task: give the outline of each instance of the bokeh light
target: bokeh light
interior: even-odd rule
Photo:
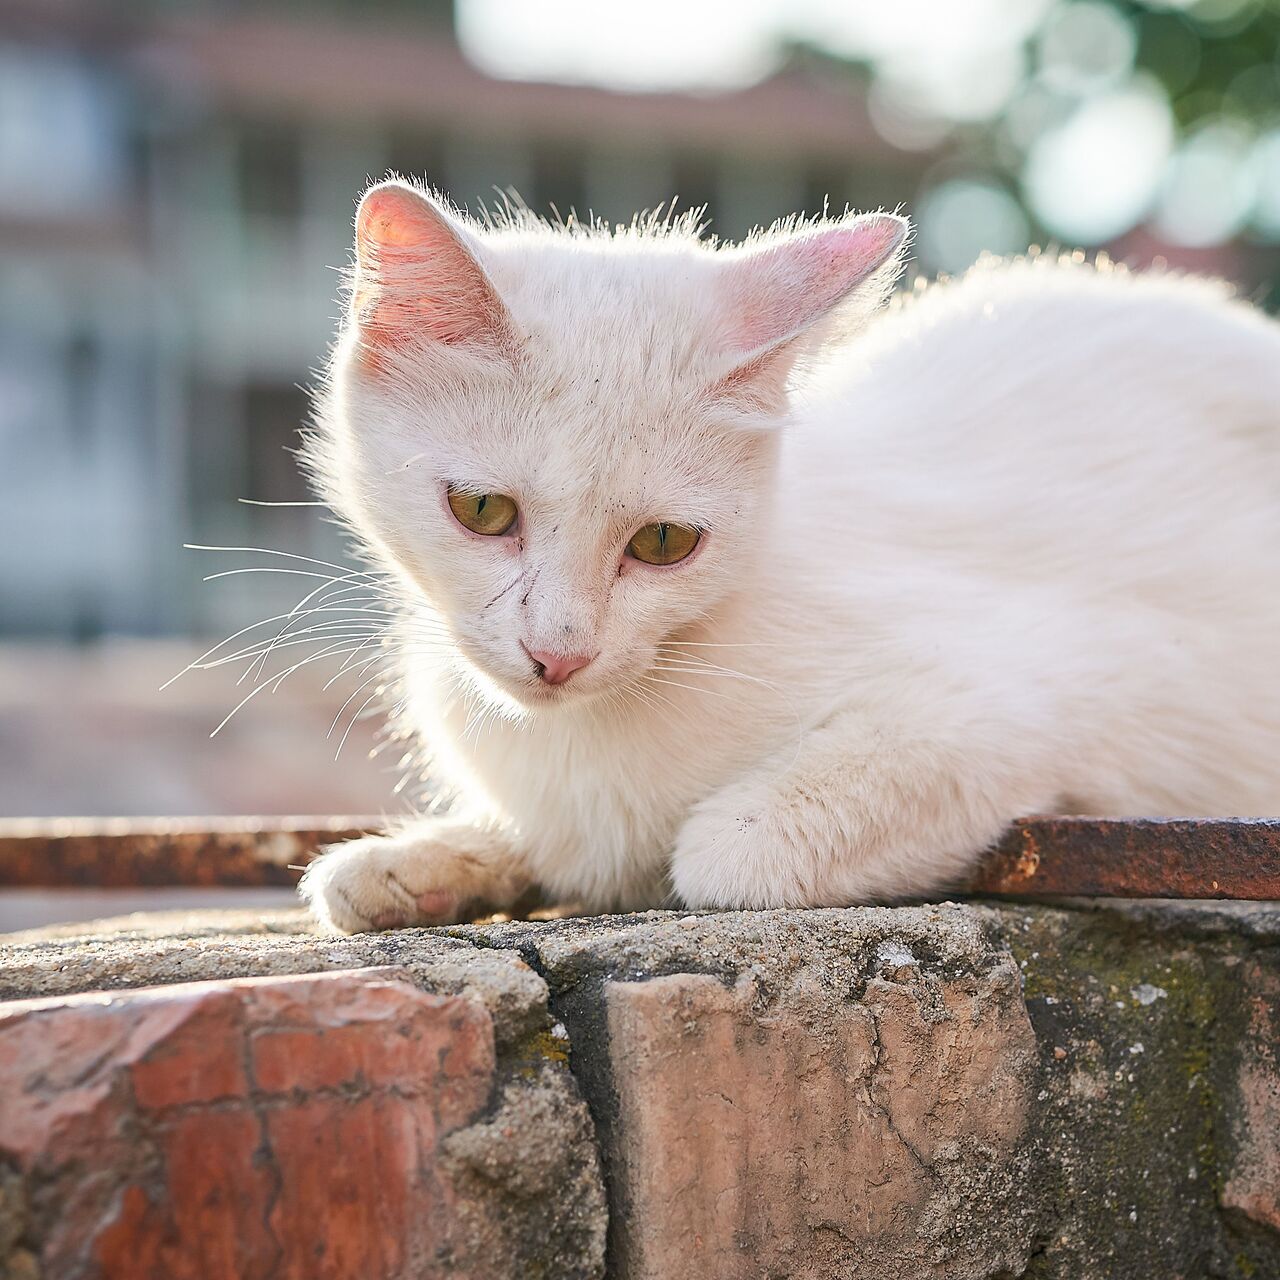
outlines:
[[[1041,78],[1052,90],[1072,94],[1085,94],[1109,88],[1124,80],[1131,71],[1136,51],[1136,33],[1132,21],[1111,5],[1093,0],[1082,0],[1078,3],[1065,4],[1052,11],[1037,40]]]
[[[984,251],[999,254],[1018,253],[1028,244],[1029,224],[1019,202],[1009,190],[990,178],[951,178],[932,188],[916,209],[917,228],[916,251],[921,266],[931,272],[956,272],[965,269]]]
[[[1064,124],[1042,135],[1030,150],[1023,185],[1030,208],[1051,233],[1073,243],[1098,244],[1123,233],[1143,217],[1155,197],[1174,141],[1173,121],[1167,100],[1158,87],[1145,78],[1135,78],[1123,87],[1091,97]]]
[[[1255,144],[1251,158],[1256,188],[1256,202],[1253,214],[1253,225],[1263,237],[1280,242],[1280,127],[1261,136]]]
[[[1236,235],[1247,221],[1254,203],[1256,178],[1252,154],[1252,131],[1238,121],[1222,120],[1201,127],[1184,140],[1170,159],[1154,221],[1157,232],[1172,243],[1194,247],[1215,245]]]
[[[1223,243],[1250,228],[1265,241],[1276,236],[1275,130],[1280,127],[1280,4],[1275,0],[906,0],[894,4],[852,5],[845,0],[710,0],[704,5],[606,3],[584,8],[561,0],[532,6],[518,0],[461,0],[463,44],[490,72],[634,87],[644,85],[706,91],[758,81],[787,68],[789,49],[818,49],[830,71],[842,65],[861,88],[871,124],[888,144],[905,152],[950,157],[916,197],[920,210],[980,209],[992,217],[985,248],[1014,248],[1014,233],[1090,246],[1110,243],[1145,222],[1153,235],[1175,248],[1201,249]],[[920,240],[939,263],[955,264],[971,233],[927,231]],[[678,41],[654,34],[679,29]]]
[[[494,76],[602,85],[620,89],[654,90],[692,88],[704,91],[734,87],[760,80],[777,66],[777,52],[772,30],[777,7],[773,0],[703,0],[693,5],[680,0],[647,0],[642,4],[582,4],[572,0],[464,0],[456,6],[458,43],[473,61]]]

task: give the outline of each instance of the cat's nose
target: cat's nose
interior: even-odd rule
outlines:
[[[563,684],[573,673],[589,664],[595,655],[559,655],[544,651],[534,651],[522,646],[534,663],[538,676],[545,682],[552,685]]]

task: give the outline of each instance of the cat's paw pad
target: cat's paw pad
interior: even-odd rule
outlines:
[[[324,927],[349,934],[390,928],[451,923],[460,919],[466,898],[462,884],[450,884],[451,854],[420,842],[377,836],[360,838],[328,850],[308,866],[298,889]]]

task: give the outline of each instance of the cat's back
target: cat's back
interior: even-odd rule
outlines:
[[[965,276],[902,299],[828,369],[808,395],[800,423],[787,442],[787,485],[837,484],[865,533],[879,520],[895,540],[917,528],[929,539],[968,540],[982,553],[1004,538],[1086,552],[1091,544],[1119,550],[1182,538],[1184,524],[1207,520],[1230,543],[1252,521],[1280,554],[1280,325],[1217,281],[1159,273],[1134,273],[1066,257],[980,265]]]
[[[1272,654],[1280,623],[1280,326],[1216,281],[1101,270],[1071,260],[990,265],[900,304],[873,327],[811,392],[785,442],[777,578],[846,601],[849,617],[921,608],[944,615],[951,633],[1020,599],[1028,615],[1071,607],[1078,619],[1097,607],[1120,619],[1141,608],[1202,621],[1212,629],[1248,598],[1258,654]]]
[[[1073,255],[984,261],[959,278],[923,285],[897,299],[848,353],[835,359],[814,394],[830,408],[862,411],[873,423],[880,398],[891,390],[901,429],[917,431],[926,417],[944,437],[951,421],[973,429],[1032,431],[1061,419],[1085,435],[1103,400],[1115,414],[1128,412],[1140,430],[1160,402],[1183,400],[1195,405],[1233,404],[1275,414],[1280,390],[1280,324],[1236,295],[1227,282],[1160,271],[1139,272]],[[1280,449],[1280,430],[1268,434]]]

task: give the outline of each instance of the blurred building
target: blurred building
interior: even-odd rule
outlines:
[[[678,196],[680,208],[708,205],[711,229],[730,238],[796,210],[907,205],[919,228],[914,249],[924,271],[961,270],[981,251],[1018,252],[1032,241],[1107,246],[1116,257],[1221,273],[1280,306],[1280,0],[903,0],[891,6],[784,0],[743,8],[740,24],[717,26],[730,1],[688,12],[677,0],[603,0],[595,5],[496,0],[447,0],[0,0],[0,643],[0,670],[0,814],[397,811],[395,751],[369,760],[374,722],[360,717],[338,762],[351,688],[311,665],[253,704],[211,743],[203,739],[247,691],[227,669],[156,692],[202,645],[189,637],[220,635],[289,607],[314,581],[281,575],[239,576],[204,587],[202,574],[252,563],[254,556],[184,553],[182,543],[267,547],[337,561],[342,538],[315,508],[241,505],[307,498],[290,452],[307,412],[306,390],[336,329],[337,268],[347,264],[354,197],[387,169],[427,177],[471,209],[513,186],[536,211],[620,219]],[[639,84],[644,61],[674,83],[756,84],[718,92],[620,92],[528,78]],[[730,77],[687,76],[695,27],[702,49],[729,63],[747,45],[756,50]],[[458,31],[495,76],[479,71],[460,51]],[[491,43],[476,42],[478,14]]]
[[[201,589],[200,574],[223,566],[181,551],[182,542],[272,547],[333,559],[341,543],[314,510],[245,506],[236,499],[294,500],[306,497],[289,450],[306,415],[305,388],[335,330],[336,267],[346,263],[354,198],[368,180],[389,170],[424,175],[470,207],[514,186],[533,208],[624,219],[677,193],[682,207],[709,203],[717,232],[733,236],[785,213],[833,205],[892,206],[913,193],[926,158],[894,150],[872,129],[857,79],[812,59],[750,89],[711,96],[644,94],[488,79],[460,55],[449,4],[102,4],[87,0],[0,0],[0,625],[0,633],[85,638],[104,633],[208,633],[290,594],[289,579],[234,578],[235,590]]]

